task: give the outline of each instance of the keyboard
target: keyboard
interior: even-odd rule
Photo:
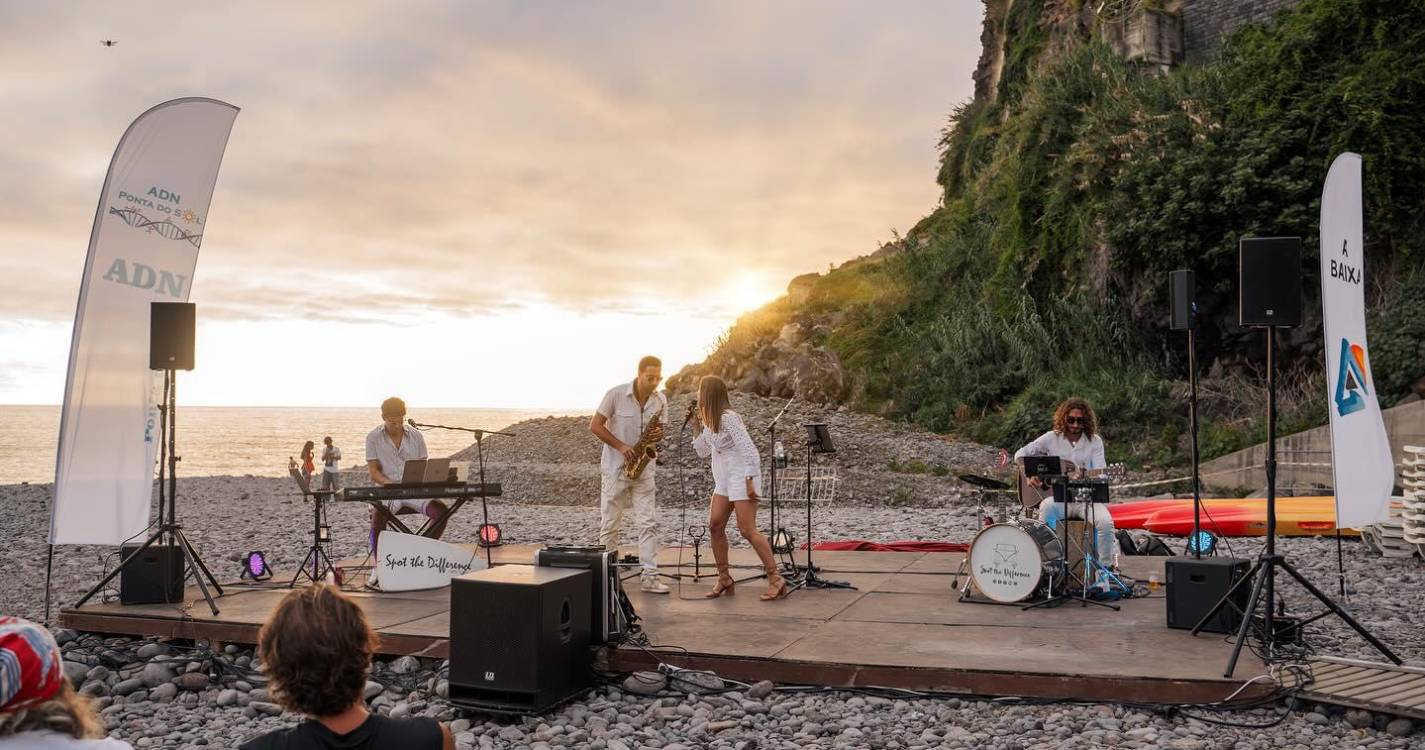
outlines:
[[[400,485],[349,487],[341,492],[339,499],[345,501],[361,501],[365,502],[422,499],[474,499],[482,494],[487,497],[497,497],[503,493],[500,483],[488,483],[481,485],[477,484]]]

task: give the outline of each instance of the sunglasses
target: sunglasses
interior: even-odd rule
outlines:
[[[1066,424],[1077,424],[1082,425],[1087,423],[1087,419],[1080,417],[1070,417],[1066,419]]]

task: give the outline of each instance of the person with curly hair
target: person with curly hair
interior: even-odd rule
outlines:
[[[88,698],[79,694],[64,676],[60,649],[51,634],[42,626],[17,617],[0,616],[0,750],[133,750],[128,743],[105,737],[105,729]]]
[[[242,750],[381,750],[400,748],[415,750],[454,750],[455,744],[449,728],[430,717],[387,718],[366,709],[363,693],[378,639],[360,608],[333,586],[320,584],[291,592],[281,600],[259,633],[258,655],[269,680],[269,692],[278,704],[307,718],[295,727],[278,730],[251,740],[240,746]]]
[[[1016,451],[1014,458],[1019,461],[1028,456],[1057,456],[1064,462],[1064,472],[1072,478],[1082,478],[1087,472],[1106,469],[1104,443],[1098,429],[1098,421],[1092,406],[1084,399],[1072,396],[1059,404],[1053,415],[1052,429]],[[1116,530],[1111,514],[1101,507],[1092,514],[1096,532],[1096,548],[1099,558],[1104,564],[1116,567],[1119,550],[1116,539]],[[1084,506],[1056,502],[1051,494],[1039,504],[1039,517],[1053,528],[1063,517],[1085,519]],[[1042,490],[1044,484],[1037,476],[1029,480],[1031,485]]]

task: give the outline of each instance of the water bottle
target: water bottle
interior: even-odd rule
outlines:
[[[774,443],[773,453],[774,465],[778,468],[785,468],[787,465],[787,458],[785,448],[783,442],[779,440]]]

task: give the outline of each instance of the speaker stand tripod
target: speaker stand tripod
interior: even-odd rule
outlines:
[[[1283,555],[1276,552],[1276,459],[1275,438],[1276,396],[1274,341],[1275,326],[1266,326],[1268,407],[1267,424],[1267,453],[1264,465],[1267,483],[1267,517],[1266,546],[1247,574],[1236,582],[1193,628],[1191,632],[1195,637],[1226,606],[1236,606],[1232,599],[1237,590],[1250,580],[1251,592],[1236,635],[1235,643],[1223,676],[1232,677],[1250,628],[1258,627],[1257,635],[1269,657],[1276,650],[1277,642],[1309,622],[1334,614],[1359,634],[1375,649],[1398,666],[1403,661],[1333,600],[1315,586],[1290,564]],[[1328,608],[1326,612],[1297,623],[1279,633],[1274,621],[1275,573],[1278,568],[1285,571],[1322,604]],[[1255,623],[1258,605],[1263,609],[1260,626]]]
[[[165,463],[160,459],[159,496],[159,528],[137,549],[124,558],[119,565],[83,596],[74,606],[79,608],[104,588],[143,552],[161,540],[168,546],[179,545],[206,602],[215,616],[220,612],[209,589],[209,585],[222,597],[222,589],[176,521],[176,464],[180,459],[176,454],[176,371],[170,368],[164,370],[163,403],[159,406],[161,421],[166,438],[166,446],[161,437],[160,448],[166,447],[168,483],[165,497],[162,471]],[[167,581],[165,576],[164,591],[167,592]]]

